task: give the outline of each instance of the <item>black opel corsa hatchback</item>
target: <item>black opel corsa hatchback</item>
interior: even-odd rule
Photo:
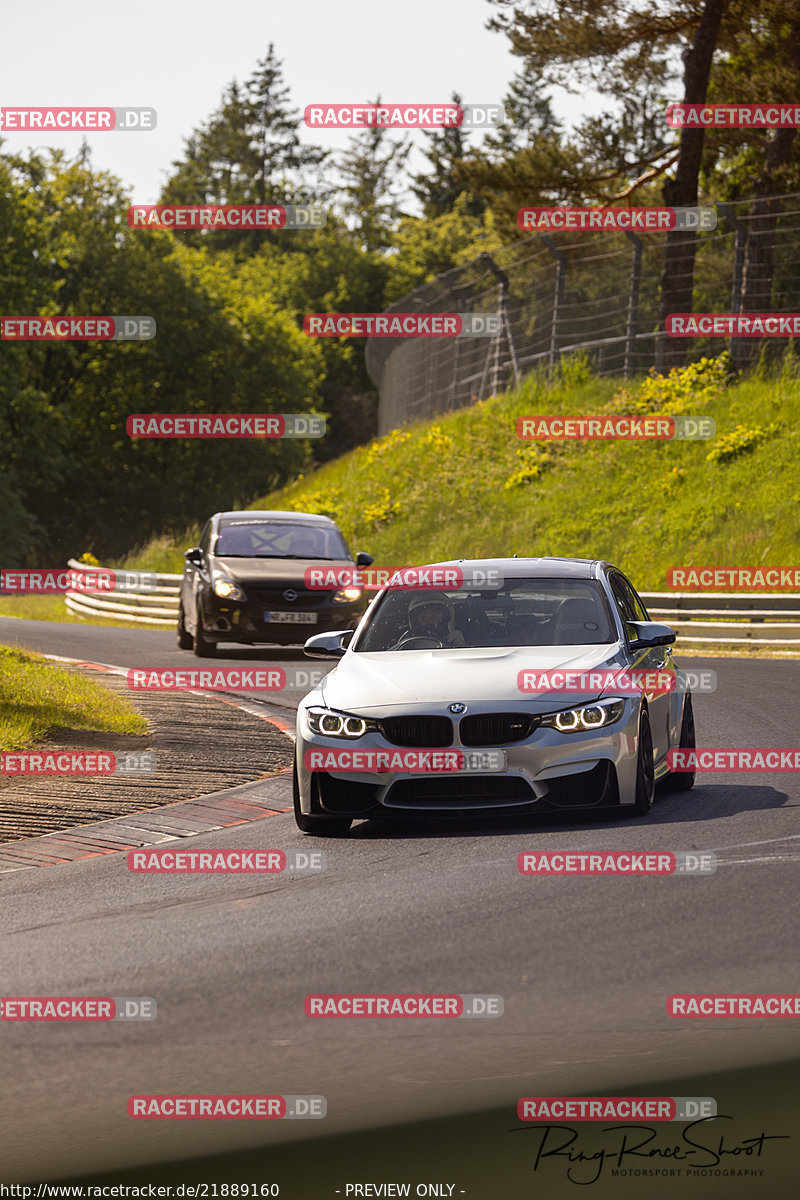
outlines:
[[[216,513],[206,523],[197,546],[185,551],[185,570],[181,581],[177,633],[179,647],[204,658],[215,654],[218,643],[302,645],[312,633],[355,628],[367,604],[360,588],[347,587],[336,590],[308,589],[304,574],[310,565],[325,562],[341,566],[369,566],[374,559],[367,553],[352,555],[338,526],[328,517],[300,512],[243,510]]]

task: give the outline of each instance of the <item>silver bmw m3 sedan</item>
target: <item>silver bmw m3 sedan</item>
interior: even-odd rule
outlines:
[[[670,771],[668,751],[695,746],[692,702],[685,677],[672,660],[673,630],[652,620],[627,576],[609,562],[555,557],[516,558],[432,563],[429,575],[447,586],[387,586],[376,595],[356,629],[320,634],[304,643],[307,656],[338,660],[336,666],[298,706],[293,805],[298,828],[309,834],[342,835],[356,819],[487,816],[592,809],[645,815],[651,810],[657,781],[685,791],[694,785],[693,773]]]

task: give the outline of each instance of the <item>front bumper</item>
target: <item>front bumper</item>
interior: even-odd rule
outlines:
[[[300,645],[315,634],[344,629],[355,629],[363,614],[365,606],[363,602],[335,604],[330,603],[306,604],[290,604],[285,601],[264,602],[253,600],[238,602],[223,599],[210,592],[203,598],[202,609],[204,632],[210,640],[225,643]],[[277,622],[268,620],[267,615],[271,610],[290,611],[298,615],[313,614],[315,621]]]
[[[506,751],[506,770],[492,774],[446,773],[373,773],[309,771],[304,762],[308,749],[341,750],[347,741],[309,733],[301,710],[298,718],[297,767],[301,810],[306,814],[346,816],[356,818],[428,815],[460,817],[496,813],[525,813],[630,807],[635,803],[639,698],[628,698],[622,718],[605,732],[564,733],[541,726],[523,741],[495,747]],[[378,734],[369,734],[357,740],[358,748],[397,749]],[[451,748],[469,749],[456,739]]]

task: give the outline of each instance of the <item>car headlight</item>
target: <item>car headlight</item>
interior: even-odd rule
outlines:
[[[313,733],[329,737],[352,739],[360,738],[369,732],[376,732],[379,728],[375,721],[358,716],[325,708],[319,707],[307,709],[306,716],[309,727]]]
[[[353,603],[359,600],[362,593],[362,589],[353,587],[349,587],[338,591],[333,595],[332,599],[333,603]]]
[[[626,703],[623,699],[602,700],[588,705],[543,715],[540,722],[541,726],[553,728],[563,733],[584,732],[606,727],[622,718]]]
[[[243,589],[226,575],[219,573],[215,573],[213,585],[213,591],[218,597],[233,600],[242,601],[246,599]]]

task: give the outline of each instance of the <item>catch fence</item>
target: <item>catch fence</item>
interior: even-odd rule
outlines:
[[[406,423],[460,409],[505,389],[538,364],[555,366],[563,355],[580,350],[586,353],[596,374],[632,376],[646,371],[655,363],[657,339],[667,337],[659,325],[659,297],[666,233],[563,232],[535,233],[490,255],[486,253],[439,276],[394,303],[387,312],[492,312],[503,316],[503,331],[495,337],[447,338],[369,338],[366,344],[366,368],[379,393],[378,425],[380,435]],[[696,241],[693,312],[740,312],[746,287],[747,312],[800,312],[800,192],[765,199],[757,213],[752,199],[717,205],[717,228],[684,235]],[[688,340],[687,362],[729,348],[736,364],[743,367],[761,349],[761,340],[704,337]],[[783,353],[786,338],[764,339],[764,352],[771,357]]]

